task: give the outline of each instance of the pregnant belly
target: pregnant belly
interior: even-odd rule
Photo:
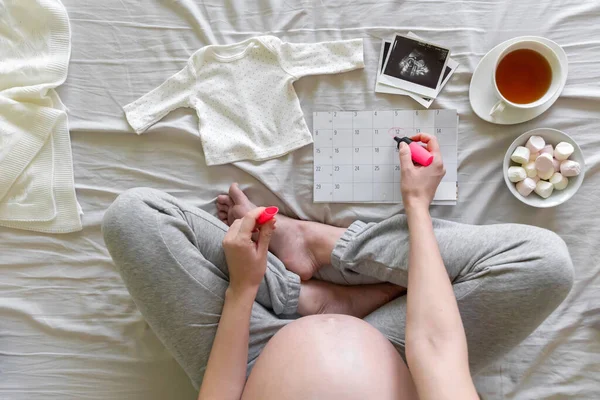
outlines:
[[[394,347],[380,332],[364,321],[353,317],[341,315],[318,315],[298,319],[281,329],[267,344],[260,355],[248,379],[242,399],[247,400],[260,399],[264,400],[279,399],[297,400],[316,399],[376,399],[380,400],[416,398],[415,390],[409,371]]]

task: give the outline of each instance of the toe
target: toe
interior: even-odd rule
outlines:
[[[229,195],[219,195],[217,198],[217,204],[221,204],[226,205],[229,207],[233,206],[233,202],[230,197]]]
[[[233,183],[230,188],[229,191],[229,196],[234,203],[237,204],[243,203],[247,201],[247,197],[239,187],[237,183]]]

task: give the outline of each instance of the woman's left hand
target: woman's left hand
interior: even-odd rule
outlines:
[[[223,240],[223,246],[228,266],[230,281],[230,288],[237,293],[241,293],[257,290],[263,278],[266,271],[268,250],[270,239],[275,228],[275,218],[261,226],[256,243],[252,239],[252,234],[257,225],[256,221],[259,216],[265,209],[264,207],[259,207],[247,213],[244,217],[233,222]]]

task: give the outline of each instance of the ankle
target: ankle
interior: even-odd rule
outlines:
[[[319,268],[325,265],[331,264],[331,254],[336,242],[344,231],[343,229],[330,226],[314,222],[304,221],[300,221],[299,225],[308,250],[312,253]]]

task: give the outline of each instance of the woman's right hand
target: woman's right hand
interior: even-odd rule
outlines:
[[[428,151],[434,155],[433,163],[426,167],[414,164],[411,158],[411,152],[409,147],[405,142],[400,142],[399,155],[401,170],[401,190],[404,206],[406,210],[414,208],[428,208],[432,201],[438,186],[445,174],[445,171],[438,141],[434,136],[421,133],[410,138],[415,142],[421,142],[426,143]]]
[[[232,292],[241,294],[244,293],[256,293],[265,273],[267,266],[267,256],[270,239],[275,228],[275,218],[259,227],[258,239],[255,243],[252,239],[252,235],[257,225],[257,218],[266,209],[262,206],[250,211],[242,218],[235,221],[230,227],[223,240],[223,245],[229,272],[230,284],[229,286]]]

